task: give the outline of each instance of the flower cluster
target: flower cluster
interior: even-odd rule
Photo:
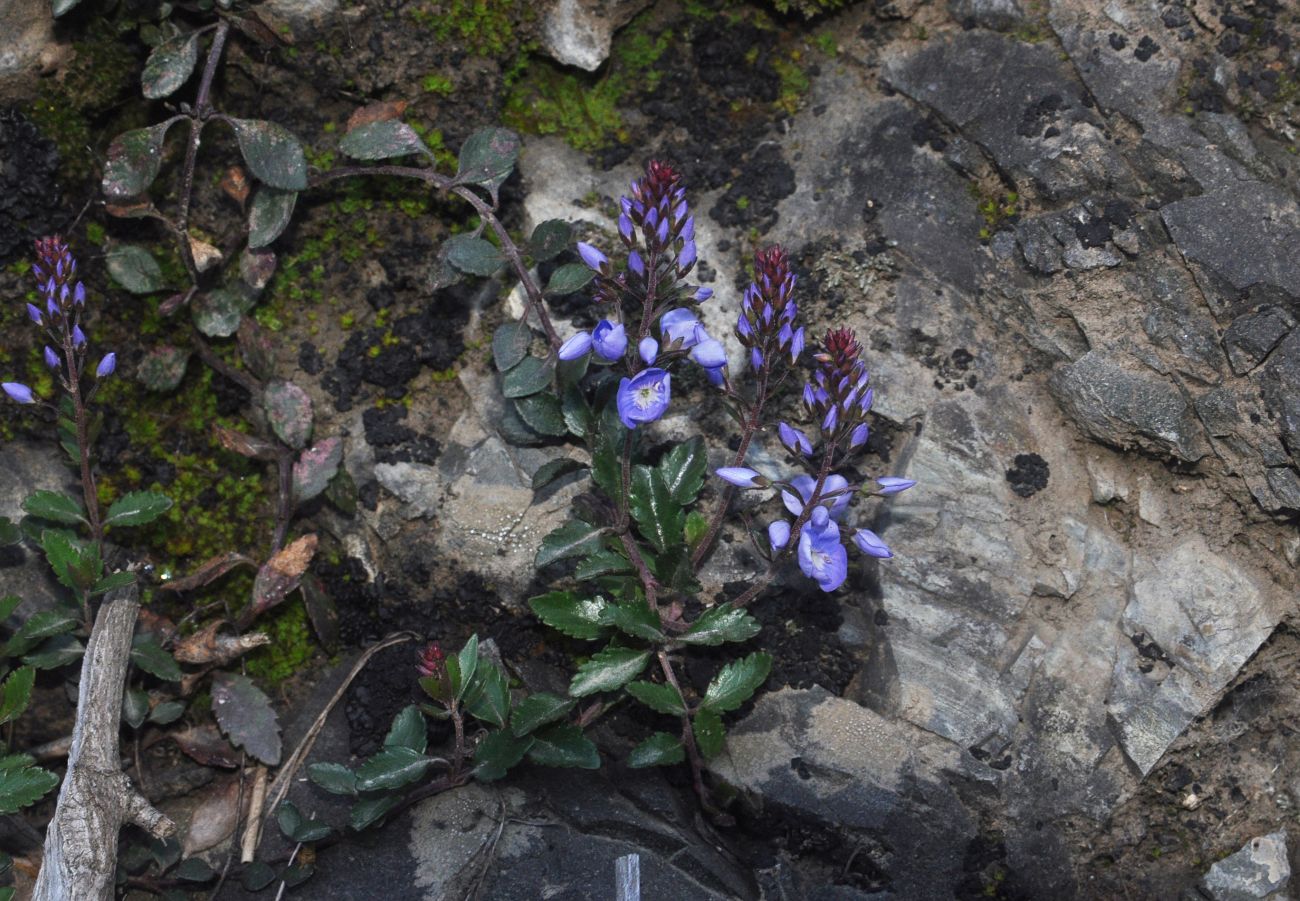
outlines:
[[[793,296],[796,277],[790,268],[787,254],[782,247],[777,245],[755,252],[755,278],[742,297],[742,312],[737,323],[736,334],[742,345],[749,350],[751,365],[757,373],[775,353],[789,353],[792,365],[796,363],[805,343],[804,327],[793,327],[798,308]]]
[[[36,241],[37,260],[32,269],[44,301],[44,307],[30,303],[26,305],[28,315],[36,325],[42,327],[55,346],[46,345],[43,350],[44,361],[51,370],[58,372],[69,389],[79,381],[83,361],[88,349],[87,339],[81,327],[81,316],[84,310],[86,295],[84,284],[76,278],[77,265],[66,243],[57,235]],[[21,404],[34,404],[37,399],[29,386],[16,382],[3,382],[0,386],[8,397]],[[116,354],[111,352],[102,357],[95,371],[97,379],[112,375],[116,366]]]

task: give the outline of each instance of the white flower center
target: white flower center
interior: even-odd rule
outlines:
[[[644,410],[656,404],[662,393],[662,383],[655,383],[637,389],[634,396],[634,402],[638,408]]]

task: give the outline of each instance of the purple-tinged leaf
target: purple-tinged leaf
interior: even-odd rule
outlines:
[[[259,379],[268,379],[274,374],[274,346],[271,340],[261,328],[250,318],[245,317],[240,323],[237,333],[237,338],[241,357],[252,374]]]
[[[212,683],[212,709],[221,729],[237,747],[242,747],[249,755],[268,766],[279,764],[282,749],[280,731],[276,715],[266,695],[244,675],[220,672],[214,675]]]
[[[110,251],[106,257],[107,268],[114,281],[133,294],[149,294],[163,289],[166,285],[161,269],[152,255],[143,248],[133,245],[119,245]]]
[[[191,308],[194,322],[201,333],[209,337],[229,337],[236,332],[243,316],[255,303],[255,298],[248,297],[242,291],[222,286],[214,289],[200,296]]]
[[[162,162],[164,140],[167,129],[181,117],[174,117],[151,127],[124,132],[116,137],[108,148],[102,183],[102,189],[108,198],[118,200],[130,199],[146,191],[159,174]]]
[[[309,574],[303,578],[301,585],[304,602],[309,621],[321,644],[328,650],[335,648],[338,642],[338,614],[332,598],[319,578]]]
[[[255,580],[250,605],[241,616],[240,624],[247,624],[261,614],[281,603],[287,595],[297,588],[316,551],[318,540],[316,534],[308,534],[296,540],[276,553],[260,568]]]
[[[248,247],[253,248],[260,248],[271,244],[284,230],[291,220],[297,197],[296,191],[278,189],[263,184],[254,197],[249,214],[249,232]]]
[[[419,152],[432,157],[432,153],[411,126],[403,122],[390,119],[368,123],[348,131],[339,143],[339,150],[348,156],[362,160],[377,160],[403,156]]]
[[[239,269],[241,280],[250,288],[259,293],[263,291],[275,273],[277,265],[277,259],[275,253],[271,251],[254,249],[250,248],[241,255],[239,263]]]
[[[200,33],[194,32],[189,34],[176,35],[155,47],[147,59],[141,78],[143,93],[147,99],[159,99],[169,96],[181,87],[191,76],[197,64]]]
[[[458,162],[458,170],[455,180],[455,184],[474,184],[487,188],[494,197],[498,188],[509,176],[514,167],[521,146],[518,136],[509,130],[500,128],[487,128],[476,132],[468,138],[462,147]]]
[[[303,451],[292,469],[293,496],[296,503],[303,503],[315,497],[324,491],[337,472],[342,459],[343,447],[341,438],[331,437]]]
[[[310,438],[313,422],[313,412],[311,399],[303,389],[292,382],[277,380],[268,383],[263,393],[263,406],[274,432],[285,444],[295,449],[303,449]]]
[[[225,449],[248,458],[268,461],[277,459],[279,455],[279,448],[275,443],[241,432],[221,426],[213,426],[213,434]]]
[[[255,561],[237,552],[232,551],[205,561],[200,567],[188,576],[163,583],[160,587],[160,591],[186,592],[206,585],[214,581],[235,567],[241,565],[257,566]]]
[[[297,138],[283,127],[273,122],[231,118],[226,120],[234,127],[241,152],[252,174],[265,184],[287,191],[301,191],[307,187],[305,155]]]

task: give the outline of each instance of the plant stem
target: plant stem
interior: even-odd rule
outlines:
[[[208,54],[190,122],[190,132],[182,174],[182,184],[178,200],[179,206],[175,229],[183,260],[192,283],[198,285],[199,275],[189,240],[189,220],[198,150],[200,146],[202,130],[211,111],[210,100],[211,88],[230,28],[229,22],[223,19],[217,26]]]
[[[702,805],[708,813],[715,817],[722,817],[730,820],[730,817],[714,805],[703,780],[703,760],[696,742],[691,723],[691,708],[678,681],[668,653],[664,650],[659,650],[656,655],[666,681],[673,687],[681,701],[684,711],[681,718],[682,741],[691,767],[693,787]]]

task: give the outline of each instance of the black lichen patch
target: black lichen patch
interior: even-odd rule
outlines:
[[[1050,474],[1049,464],[1036,452],[1026,454],[1018,454],[1014,459],[1012,468],[1006,470],[1006,478],[1015,493],[1022,497],[1030,497],[1047,486]]]
[[[59,231],[69,218],[61,203],[61,190],[56,180],[60,159],[56,144],[42,136],[36,126],[15,109],[0,109],[0,266],[30,251],[30,244],[34,239]]]
[[[417,433],[402,422],[407,418],[408,409],[401,404],[368,409],[362,414],[367,442],[375,449],[375,460],[380,463],[414,462],[433,465],[441,451],[441,445],[432,436]]]

